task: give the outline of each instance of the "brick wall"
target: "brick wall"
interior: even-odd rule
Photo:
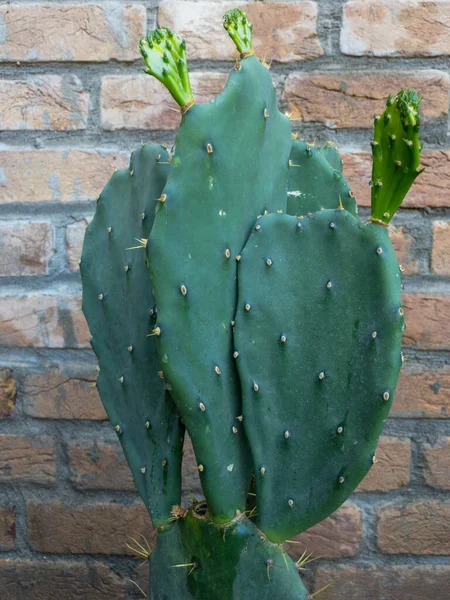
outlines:
[[[179,119],[172,100],[161,86],[142,73],[136,45],[142,32],[158,19],[186,35],[196,99],[204,101],[221,90],[235,54],[221,27],[221,15],[233,3],[181,0],[163,2],[158,9],[156,0],[34,2],[17,0],[0,2],[0,591],[5,600],[59,599],[122,600],[140,597],[128,578],[145,585],[145,570],[131,557],[126,542],[142,533],[151,538],[150,526],[132,484],[128,468],[93,386],[97,372],[80,306],[78,263],[85,227],[94,213],[96,197],[114,169],[125,166],[131,149],[147,141],[172,142]],[[450,0],[321,0],[317,2],[259,2],[245,5],[255,26],[257,53],[271,63],[282,105],[294,116],[293,128],[311,141],[335,140],[344,153],[345,171],[362,208],[369,205],[371,119],[390,91],[412,85],[423,94],[423,163],[427,168],[394,220],[393,241],[406,271],[404,304],[406,308],[405,363],[391,416],[377,452],[378,461],[353,497],[330,518],[300,536],[301,544],[290,545],[294,556],[307,549],[327,557],[313,563],[305,578],[313,591],[334,580],[328,600],[448,600],[450,594],[450,151],[448,121],[450,46]],[[184,489],[199,495],[191,452],[188,448]],[[206,43],[203,32],[216,29],[217,43]]]

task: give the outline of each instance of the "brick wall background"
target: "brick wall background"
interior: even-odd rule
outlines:
[[[131,482],[129,471],[93,386],[97,372],[80,306],[79,258],[85,227],[95,210],[95,198],[113,171],[126,165],[130,150],[146,141],[172,142],[179,118],[171,99],[159,83],[142,74],[137,48],[138,37],[158,19],[186,36],[195,96],[202,102],[220,91],[236,54],[221,27],[221,16],[233,3],[217,1],[163,1],[158,8],[156,0],[30,2],[0,1],[0,595],[7,600],[76,600],[130,600],[140,595],[127,578],[145,585],[146,568],[130,557],[126,542],[142,533],[151,538],[150,525]],[[322,596],[334,600],[449,600],[450,591],[450,152],[448,123],[450,47],[450,0],[320,0],[245,4],[255,27],[257,53],[270,62],[282,105],[294,116],[293,129],[309,140],[335,140],[345,155],[345,171],[361,207],[369,206],[371,117],[382,109],[387,93],[411,85],[423,93],[423,164],[427,167],[394,220],[393,241],[406,271],[404,304],[406,309],[405,363],[391,415],[377,453],[378,461],[353,497],[333,516],[299,537],[302,543],[290,546],[295,556],[307,549],[327,557],[312,564],[306,577],[312,591],[334,579],[334,587]],[[200,496],[191,454],[188,448],[184,488]],[[216,29],[216,43],[206,42],[205,32]]]

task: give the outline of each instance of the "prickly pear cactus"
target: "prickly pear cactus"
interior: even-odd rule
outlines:
[[[83,307],[92,335],[92,345],[100,361],[99,392],[129,463],[135,482],[158,533],[154,551],[141,550],[150,567],[149,600],[295,600],[310,599],[297,571],[304,565],[292,562],[282,543],[328,516],[347,499],[374,463],[377,441],[391,406],[402,360],[400,347],[404,318],[401,302],[401,273],[388,234],[388,224],[420,171],[419,98],[411,89],[389,97],[384,114],[376,117],[373,143],[372,214],[367,223],[359,222],[354,195],[345,179],[338,150],[330,141],[320,148],[292,135],[288,118],[279,111],[268,67],[252,54],[252,26],[240,9],[225,14],[224,26],[240,54],[222,94],[205,105],[195,104],[188,73],[185,42],[167,27],[150,32],[140,45],[147,73],[165,84],[183,113],[174,153],[150,144],[133,153],[129,169],[117,172],[100,195],[95,216],[87,231],[82,256]],[[182,507],[180,486],[184,426],[191,436],[206,500]]]

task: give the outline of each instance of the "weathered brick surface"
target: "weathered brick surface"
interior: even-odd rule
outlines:
[[[10,483],[14,482],[33,483],[44,485],[53,485],[56,480],[55,443],[53,439],[48,436],[32,436],[0,434],[0,483]]]
[[[341,51],[345,54],[360,56],[397,56],[404,57],[439,56],[450,54],[450,40],[448,34],[450,23],[450,3],[446,1],[431,2],[424,0],[355,0],[344,4],[343,25],[341,32]]]
[[[413,275],[419,273],[419,266],[414,254],[414,237],[408,232],[404,226],[400,226],[389,231],[389,235],[392,243],[395,250],[398,262],[404,269],[404,276]]]
[[[131,555],[134,553],[125,545],[131,542],[130,537],[138,538],[142,533],[149,541],[151,538],[151,527],[149,517],[142,502],[126,505],[118,502],[112,503],[99,503],[83,505],[69,506],[59,501],[42,503],[29,500],[27,504],[28,523],[30,542],[33,548],[41,552],[54,553]]]
[[[411,87],[426,96],[427,100],[422,107],[424,121],[434,118],[448,115],[449,76],[446,72],[433,70],[425,70],[416,72],[369,71],[307,72],[296,72],[289,75],[286,82],[282,98],[293,118],[306,122],[319,122],[331,128],[373,128],[373,115],[382,111],[389,93],[393,90]]]
[[[446,277],[450,276],[450,222],[438,220],[433,222],[432,232],[433,234],[433,240],[431,260],[431,269],[435,274]]]
[[[89,334],[85,319],[81,311],[81,302],[79,297],[71,295],[41,294],[32,292],[23,297],[8,297],[0,298],[0,338],[4,346],[26,346],[56,348],[74,348],[87,347]]]
[[[0,506],[0,551],[7,551],[15,549],[16,529],[16,520],[14,507],[8,506],[9,507]]]
[[[418,294],[406,293],[402,295],[402,300],[405,311],[406,329],[403,336],[404,343],[422,348],[439,349],[445,349],[450,347],[450,296],[443,294]]]
[[[68,449],[70,479],[73,486],[79,489],[95,489],[131,491],[135,490],[131,472],[119,443],[111,443],[92,441],[76,441],[69,442]]]
[[[24,382],[23,397],[24,410],[27,415],[36,418],[53,419],[105,420],[107,417],[100,400],[95,384],[97,373],[79,375],[72,373],[66,373],[61,370],[48,370],[44,374],[31,373],[27,375]]]
[[[450,490],[450,437],[438,438],[434,445],[424,444],[424,479],[426,485],[437,489]]]
[[[362,522],[360,510],[357,506],[349,503],[342,507],[332,515],[307,531],[293,538],[297,543],[286,543],[286,548],[291,556],[297,560],[306,548],[308,552],[312,552],[314,556],[322,556],[330,559],[353,556],[357,554],[362,538]]]
[[[408,553],[416,555],[443,555],[450,554],[450,504],[436,501],[425,501],[407,504],[403,506],[389,505],[381,509],[380,508],[377,527],[377,544],[379,549],[386,554],[395,554]]]
[[[450,418],[450,368],[447,364],[431,369],[416,363],[411,365],[407,361],[401,370],[391,412],[391,417]]]
[[[86,228],[91,219],[92,218],[85,218],[70,224],[66,227],[66,254],[68,267],[74,271],[79,271],[79,262],[81,258],[82,250]]]
[[[91,200],[97,198],[101,190],[114,171],[127,165],[128,158],[125,153],[84,149],[52,150],[11,150],[0,150],[0,203],[23,202],[51,202]]]
[[[407,487],[410,480],[411,444],[410,440],[386,436],[382,436],[376,450],[376,462],[358,487],[356,491],[370,491],[387,492],[391,490]]]
[[[97,562],[90,561],[89,563],[60,560],[53,561],[47,558],[43,560],[5,559],[0,560],[0,588],[6,600],[81,600],[125,600],[127,586],[126,581],[118,576],[108,567]]]
[[[257,33],[253,37],[255,54],[261,58],[265,57],[267,61],[289,62],[316,58],[322,55],[323,51],[317,36],[317,3],[308,1],[301,2],[287,2],[267,3],[253,2],[240,4],[247,14]],[[161,1],[158,16],[159,25],[170,27],[188,40],[187,52],[188,58],[212,60],[233,60],[237,55],[234,45],[222,29],[222,18],[225,12],[237,7],[239,3],[204,1],[195,2],[191,1],[178,2],[172,1]]]
[[[4,419],[9,417],[13,414],[16,402],[17,394],[16,383],[11,369],[5,368],[0,368],[0,419]]]
[[[105,77],[102,82],[101,95],[101,113],[102,127],[106,130],[129,129],[172,130],[177,128],[181,119],[181,114],[178,106],[163,86],[155,79],[146,75],[118,76]],[[207,102],[222,90],[227,78],[227,74],[218,72],[204,73],[193,72],[191,76],[191,82],[196,101],[200,103]]]
[[[405,207],[450,207],[450,152],[443,150],[424,150],[421,155],[421,165],[425,167],[425,171],[416,179],[410,191],[401,205]],[[370,206],[370,197],[371,191],[368,184],[371,177],[372,165],[370,152],[343,152],[344,174],[349,181],[359,206]]]
[[[20,80],[0,80],[0,130],[42,130],[61,131],[85,129],[87,124],[89,93],[83,90],[80,79],[73,75],[42,75]]]
[[[51,226],[49,222],[11,221],[0,221],[0,276],[38,275],[47,273],[49,263],[54,252],[53,235]]]
[[[365,567],[346,566],[336,567],[319,567],[316,573],[315,590],[319,590],[332,581],[333,585],[326,590],[326,597],[330,600],[386,600],[448,600],[450,589],[450,566],[446,565],[431,566],[405,565],[395,566],[383,566],[373,565]]]
[[[99,62],[114,59],[125,61],[133,60],[139,57],[139,38],[145,33],[145,7],[137,5],[122,5],[118,3],[105,5],[99,4],[77,4],[59,5],[55,3],[23,5],[11,3],[0,8],[0,18],[3,34],[0,39],[0,61],[88,61]]]

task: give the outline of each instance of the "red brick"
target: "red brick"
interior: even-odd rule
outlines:
[[[450,152],[442,150],[427,150],[422,152],[421,159],[421,165],[425,167],[425,171],[417,178],[403,202],[402,206],[413,208],[450,206]],[[370,198],[371,190],[368,184],[371,177],[372,161],[370,152],[357,152],[353,153],[343,153],[344,173],[351,185],[359,206],[370,206]]]
[[[86,129],[89,100],[89,94],[83,90],[81,82],[78,77],[71,75],[43,75],[28,78],[23,80],[0,80],[0,130],[42,130],[61,131]]]
[[[7,434],[1,434],[0,439],[0,483],[34,483],[44,485],[53,485],[56,480],[55,445],[54,440],[47,436],[26,436]]]
[[[379,511],[377,530],[377,544],[379,549],[386,554],[397,554],[401,553],[419,555],[445,555],[450,554],[450,504],[433,501],[426,501],[422,502],[412,503],[402,506],[388,505]]]
[[[15,276],[47,274],[49,263],[54,253],[53,235],[51,226],[48,222],[10,221],[0,221],[0,276]]]
[[[376,451],[376,457],[377,461],[372,467],[367,475],[358,487],[356,491],[374,491],[385,492],[395,489],[403,488],[409,486],[410,476],[411,448],[411,444],[410,440],[386,436],[382,436],[378,444]]]
[[[128,505],[117,502],[69,506],[59,501],[54,501],[42,503],[29,500],[27,504],[28,522],[28,528],[31,546],[37,551],[49,553],[94,554],[119,555],[132,555],[133,553],[125,544],[131,542],[131,537],[137,538],[142,534],[150,541],[152,532],[149,516],[142,502]]]
[[[433,231],[433,242],[431,260],[431,269],[435,274],[443,276],[450,276],[450,221],[439,221],[433,221],[432,233]]]
[[[31,373],[26,376],[23,388],[23,405],[25,414],[34,418],[57,419],[106,420],[107,416],[101,403],[95,384],[97,373],[83,374],[66,372],[62,369],[48,370],[45,374]]]
[[[0,560],[0,589],[5,600],[125,600],[127,584],[125,580],[115,575],[113,571],[103,564],[91,561],[87,564],[83,562],[57,560],[53,561],[46,558],[43,560],[6,559]]]
[[[69,268],[74,271],[79,271],[79,261],[81,257],[86,227],[91,220],[91,218],[85,218],[68,225],[66,229],[66,255]]]
[[[303,1],[305,2],[286,2],[268,3],[254,2],[239,4],[245,11],[254,27],[253,44],[256,55],[269,61],[288,62],[316,58],[322,55],[323,51],[317,36],[317,6],[315,2]],[[237,55],[234,45],[224,32],[222,24],[224,12],[237,7],[236,3],[228,2],[187,1],[181,2],[164,0],[160,3],[158,17],[160,25],[170,27],[187,40],[187,58],[210,60],[233,60]]]
[[[5,507],[0,506],[0,551],[7,551],[15,549],[16,529],[16,520],[14,507]]]
[[[448,115],[448,102],[450,77],[446,72],[434,70],[424,70],[411,72],[378,71],[372,72],[363,71],[301,72],[292,73],[288,76],[282,98],[288,105],[288,109],[294,119],[306,122],[320,122],[331,128],[373,128],[373,115],[383,110],[389,93],[402,88],[414,88],[427,99],[421,106],[424,122],[434,118]]]
[[[46,4],[32,4],[22,5],[13,3],[0,8],[0,21],[2,22],[4,34],[0,40],[0,62],[17,61],[86,61],[99,62],[111,60],[130,61],[139,57],[139,39],[145,32],[146,11],[144,6],[134,5],[125,5],[77,4],[66,5]]]
[[[411,275],[419,273],[419,266],[414,255],[414,237],[408,232],[404,226],[399,226],[389,231],[389,235],[392,243],[395,250],[398,262],[403,267],[405,275]]]
[[[305,532],[293,538],[297,543],[286,543],[286,547],[291,557],[297,560],[302,555],[303,551],[312,552],[315,557],[319,556],[331,559],[342,557],[355,556],[358,552],[359,547],[362,539],[362,521],[360,511],[358,507],[352,504],[347,504],[341,508],[332,515]]]
[[[450,437],[440,437],[434,445],[424,444],[424,459],[425,463],[424,476],[425,484],[431,487],[446,490],[450,490]]]
[[[0,371],[0,419],[4,419],[10,417],[14,410],[17,396],[16,385],[12,370],[7,368],[2,368]]]
[[[178,106],[161,83],[149,75],[109,76],[103,78],[101,89],[101,119],[103,130],[130,129],[172,130],[177,128],[181,119],[181,114]],[[228,76],[221,72],[203,73],[195,72],[190,75],[193,91],[197,102],[202,103],[210,100],[221,92]]]
[[[333,600],[448,600],[450,589],[450,565],[420,566],[412,564],[393,566],[372,565],[367,567],[345,566],[328,567],[321,566],[316,570],[315,590],[319,590],[332,581],[333,585],[317,597]]]
[[[402,300],[405,311],[406,329],[403,336],[403,340],[405,344],[412,345],[422,348],[436,349],[445,349],[450,347],[450,295],[440,294],[416,294],[408,293],[402,295]]]
[[[365,0],[348,1],[344,7],[343,25],[341,31],[341,50],[344,54],[360,56],[416,57],[429,56],[440,56],[450,54],[450,40],[448,34],[450,23],[450,5],[448,1],[432,2],[424,0]]]
[[[95,199],[114,171],[125,167],[128,161],[126,153],[122,154],[84,149],[66,150],[11,150],[0,150],[0,203],[21,202],[41,202],[82,201]]]
[[[135,488],[131,472],[119,443],[114,443],[82,441],[69,442],[69,459],[70,479],[73,486],[79,489],[96,489],[133,491]]]
[[[407,361],[401,370],[390,417],[420,418],[450,418],[450,366],[444,365],[432,369],[428,369],[422,365],[410,365]]]
[[[13,296],[0,298],[0,335],[1,343],[6,346],[28,346],[54,348],[74,348],[89,347],[89,334],[85,319],[81,311],[81,300],[78,296],[68,295],[63,292],[57,295],[53,294],[41,294],[34,291],[24,296]]]

